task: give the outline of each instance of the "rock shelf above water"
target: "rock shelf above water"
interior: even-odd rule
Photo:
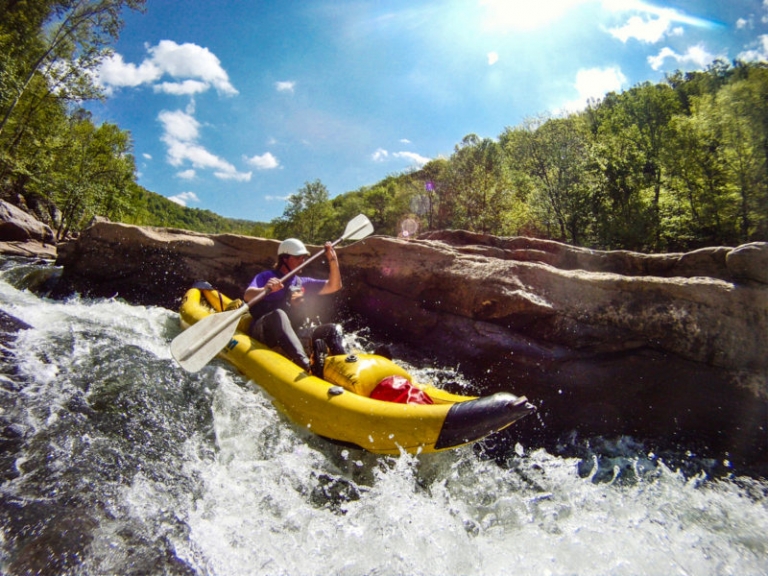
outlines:
[[[501,238],[457,231],[428,232],[411,241],[375,236],[339,249],[345,288],[334,302],[347,316],[361,319],[377,335],[405,344],[440,363],[457,366],[488,392],[502,389],[525,395],[540,405],[540,420],[522,425],[533,438],[572,432],[587,434],[624,434],[701,443],[709,451],[739,460],[768,460],[768,354],[768,243],[708,248],[686,253],[657,255],[620,251],[597,251],[529,238]],[[227,294],[239,295],[255,273],[273,265],[277,241],[231,235],[207,235],[178,230],[98,223],[83,232],[77,241],[59,247],[58,263],[65,268],[59,290],[103,297],[119,296],[133,303],[176,308],[183,292],[196,280],[206,280]],[[326,268],[319,263],[307,273],[323,275]]]

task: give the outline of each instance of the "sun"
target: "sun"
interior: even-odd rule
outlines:
[[[485,9],[484,20],[484,25],[488,30],[501,31],[523,31],[532,30],[543,26],[561,17],[570,9],[575,6],[590,1],[588,0],[480,0],[479,5]]]

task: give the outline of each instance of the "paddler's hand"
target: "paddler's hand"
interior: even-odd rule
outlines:
[[[265,284],[264,288],[267,294],[278,291],[283,289],[283,285],[280,280],[281,279],[276,278],[272,278]]]
[[[333,244],[330,242],[326,242],[324,246],[325,250],[325,255],[330,267],[334,263],[338,264],[338,259]]]

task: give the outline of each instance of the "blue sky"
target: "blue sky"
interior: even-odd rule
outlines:
[[[98,79],[108,95],[107,102],[90,106],[97,120],[112,121],[132,134],[140,184],[183,205],[209,210],[226,217],[268,221],[283,214],[286,199],[306,183],[320,179],[332,197],[425,164],[430,159],[449,156],[467,133],[492,138],[536,115],[582,109],[587,98],[599,98],[609,91],[622,91],[644,81],[659,82],[672,70],[703,70],[716,58],[768,61],[768,0],[645,2],[633,0],[279,0],[148,0],[146,13],[125,12],[126,25],[112,55],[98,71]]]

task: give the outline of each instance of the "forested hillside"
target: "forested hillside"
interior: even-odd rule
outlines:
[[[768,68],[764,63],[717,62],[704,71],[674,74],[658,84],[644,83],[621,93],[612,93],[578,113],[557,116],[546,113],[501,130],[497,137],[465,136],[449,157],[434,159],[420,169],[332,197],[321,181],[308,182],[290,198],[282,216],[268,224],[226,219],[211,212],[182,207],[137,185],[130,133],[111,123],[96,124],[82,103],[103,96],[93,82],[93,70],[119,34],[122,9],[142,10],[145,0],[16,0],[0,3],[0,197],[26,206],[53,227],[60,239],[80,230],[97,215],[128,223],[177,227],[206,232],[232,232],[271,237],[298,236],[313,244],[338,237],[348,219],[365,212],[380,234],[409,235],[425,230],[455,228],[503,236],[529,235],[597,248],[654,251],[687,250],[708,245],[734,245],[768,238]]]
[[[411,174],[390,177],[377,184],[329,200],[317,191],[322,183],[309,184],[295,195],[275,229],[281,234],[299,233],[316,241],[331,236],[337,222],[343,222],[357,211],[366,212],[381,233],[401,234],[405,231],[456,228],[503,236],[530,235],[596,248],[653,251],[687,250],[710,245],[732,245],[768,239],[768,74],[767,65],[717,62],[706,71],[676,74],[657,84],[645,83],[590,104],[585,111],[565,116],[542,116],[505,129],[496,139],[468,134],[447,158],[435,159]]]
[[[120,221],[131,224],[179,228],[207,233],[231,233],[264,237],[270,237],[272,225],[245,220],[226,218],[207,210],[189,208],[175,203],[161,195],[149,191],[135,184],[135,193],[131,203],[134,209]]]

